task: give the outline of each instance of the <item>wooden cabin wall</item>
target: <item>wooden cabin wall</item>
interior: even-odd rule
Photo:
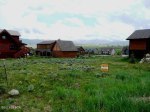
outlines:
[[[57,43],[56,43],[53,48],[53,51],[60,51],[61,50]]]
[[[20,51],[21,48],[20,47],[22,46],[18,45],[20,42],[19,40],[19,36],[13,36],[11,35],[7,32],[3,32],[1,33],[0,34],[0,58],[14,58],[14,54],[15,54]]]
[[[131,54],[134,54],[134,57],[137,58],[142,58],[146,55],[145,54],[150,52],[150,39],[137,39],[135,40],[130,40],[130,44],[129,49],[129,51],[130,49],[129,54],[131,58]]]
[[[52,48],[52,44],[37,44],[37,49],[51,49]]]
[[[10,36],[11,35],[6,34],[8,33],[2,33],[4,34],[0,34],[0,51],[1,55],[3,53],[9,52],[10,53],[16,52],[17,51],[13,49],[12,51],[11,46],[14,46],[14,43]],[[3,36],[7,37],[4,39],[1,37]]]
[[[19,40],[19,36],[12,36],[14,39]]]
[[[77,56],[77,52],[75,51],[62,51],[64,52],[60,51],[53,51],[53,55],[54,57],[63,58],[75,58]]]
[[[130,47],[129,45],[130,50],[146,50],[146,39],[138,39],[136,40],[130,40]]]

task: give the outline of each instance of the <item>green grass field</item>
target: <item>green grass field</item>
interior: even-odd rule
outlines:
[[[8,87],[5,80],[4,73],[3,64],[3,60],[0,60],[0,72],[1,78],[0,89],[6,89],[0,95],[0,112],[150,112],[150,64],[140,64],[138,63],[134,64],[130,64],[128,59],[115,56],[113,57],[101,57],[77,59],[65,59],[47,58],[43,58],[33,57],[25,59],[9,59],[5,61],[7,70],[8,80]],[[109,63],[109,72],[103,75],[100,69],[102,63]],[[15,97],[11,97],[6,93],[12,89],[16,89],[20,91],[20,95]],[[9,108],[13,106],[18,108]]]

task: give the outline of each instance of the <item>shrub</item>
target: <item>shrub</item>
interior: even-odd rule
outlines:
[[[116,55],[121,55],[121,50],[118,50],[116,53]]]
[[[34,89],[34,84],[33,86],[32,84],[28,86],[28,92],[32,92]]]

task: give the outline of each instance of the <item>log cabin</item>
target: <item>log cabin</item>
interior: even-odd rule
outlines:
[[[132,33],[132,34],[126,39],[129,40],[129,55],[131,58],[131,54],[133,54],[135,58],[142,58],[144,57],[146,53],[150,53],[150,29],[145,29],[141,30],[137,30]]]
[[[40,55],[41,56],[50,56],[58,58],[74,58],[76,57],[78,52],[76,47],[72,41],[66,41],[58,39],[59,40],[51,41],[44,41],[40,43],[37,44],[37,49],[36,53]]]
[[[25,45],[26,45],[24,42],[23,44],[21,40],[19,40],[20,34],[19,32],[11,30],[1,29],[0,30],[0,58],[17,58],[26,56],[26,55],[28,51],[28,49],[26,49]]]

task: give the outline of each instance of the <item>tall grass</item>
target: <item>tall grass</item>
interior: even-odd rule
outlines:
[[[129,59],[125,58],[117,57],[95,57],[80,59],[67,59],[45,58],[33,57],[25,59],[17,60],[8,59],[6,61],[8,77],[8,90],[14,89],[18,89],[21,94],[17,97],[10,97],[6,92],[0,95],[0,106],[5,106],[17,105],[21,107],[19,110],[15,110],[3,109],[0,107],[0,111],[28,111],[33,112],[38,111],[69,112],[150,112],[150,103],[148,99],[150,96],[150,64],[137,64],[139,63],[131,64],[129,63]],[[103,63],[109,63],[109,75],[102,77],[98,74],[102,74],[100,70],[100,65]],[[1,85],[6,82],[1,78]],[[0,73],[2,74],[3,70],[0,65]]]

